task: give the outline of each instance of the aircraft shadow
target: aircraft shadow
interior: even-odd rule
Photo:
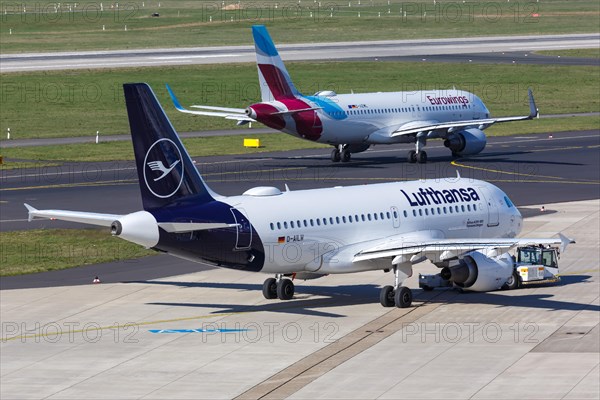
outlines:
[[[269,312],[278,312],[336,318],[347,317],[342,314],[324,311],[322,309],[331,307],[359,305],[373,303],[378,301],[379,286],[369,284],[364,285],[320,286],[296,285],[296,293],[293,299],[288,301],[282,301],[274,299],[272,303],[255,305],[251,304],[243,304],[237,305],[213,303],[184,303],[154,302],[146,304],[155,305],[207,308],[216,308],[220,311],[212,311],[214,315],[231,313],[264,311]],[[138,281],[133,283],[140,283],[166,285],[172,285],[184,287],[211,288],[251,291],[257,292],[257,299],[262,299],[262,285],[255,284],[233,283],[198,282],[139,281]],[[304,298],[308,295],[327,296],[324,298]]]
[[[249,304],[197,303],[165,302],[153,302],[147,304],[168,306],[219,309],[211,313],[216,315],[232,313],[264,311],[338,318],[348,316],[342,314],[325,311],[326,308],[378,303],[379,286],[370,284],[366,285],[319,286],[303,285],[299,284],[296,288],[294,299],[287,301],[275,300],[271,303],[254,305]],[[429,296],[427,301],[432,303],[463,304],[486,304],[504,307],[521,307],[556,311],[560,310],[579,311],[585,309],[596,311],[600,311],[600,306],[565,301],[553,300],[553,294],[535,294],[530,291],[541,286],[519,288],[519,295],[505,295],[503,291],[485,293],[479,292],[466,292],[453,296],[451,300],[444,300]],[[238,283],[196,282],[144,281],[134,281],[133,283],[140,283],[162,285],[172,285],[186,287],[228,289],[234,290],[253,291],[262,298],[262,285]],[[563,277],[558,286],[570,285],[575,283],[586,284],[596,284],[587,280],[591,277],[587,275],[570,275]],[[413,289],[415,302],[421,301],[420,297],[425,293],[420,289]],[[307,295],[326,296],[323,298],[306,298]],[[447,291],[453,289],[443,289]]]

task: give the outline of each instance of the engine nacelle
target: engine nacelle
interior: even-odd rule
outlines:
[[[483,253],[478,251],[474,251],[465,256],[460,260],[459,264],[452,267],[446,267],[442,269],[441,274],[442,278],[447,280],[462,288],[473,291],[482,292],[500,289],[508,280],[513,273],[514,265],[512,257],[507,252],[496,257],[488,257]]]
[[[159,240],[159,232],[157,222],[153,215],[146,211],[140,211],[128,214],[111,223],[111,233],[113,236],[117,236],[123,239],[143,246],[147,248],[155,247]]]
[[[444,145],[454,153],[460,155],[472,155],[480,153],[485,148],[487,141],[486,135],[480,129],[470,128],[455,133],[444,141]]]

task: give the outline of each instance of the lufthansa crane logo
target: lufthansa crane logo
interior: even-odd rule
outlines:
[[[183,182],[184,172],[184,168],[181,152],[176,144],[171,140],[167,138],[162,138],[153,143],[146,153],[143,165],[143,174],[145,183],[150,192],[157,197],[162,198],[168,198],[174,195],[178,190]]]

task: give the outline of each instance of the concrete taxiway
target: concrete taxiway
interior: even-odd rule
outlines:
[[[549,236],[559,231],[578,240],[560,257],[562,280],[559,284],[508,291],[463,294],[450,290],[420,291],[415,275],[405,283],[415,291],[414,307],[407,309],[386,309],[377,304],[379,286],[392,283],[393,275],[377,272],[332,276],[309,282],[297,282],[297,295],[287,302],[265,300],[260,292],[264,275],[214,269],[168,278],[138,282],[0,291],[0,312],[2,341],[0,345],[0,398],[179,398],[217,398],[366,399],[431,398],[482,399],[599,398],[600,356],[599,350],[600,296],[598,252],[599,245],[600,203],[599,199],[547,205],[558,212],[525,219],[524,236]],[[436,268],[426,262],[416,266],[415,272],[432,272]]]
[[[512,36],[500,36],[465,38],[400,40],[359,42],[283,44],[277,46],[282,58],[287,61],[316,60],[341,60],[362,58],[395,57],[403,56],[473,54],[495,52],[519,52],[523,53],[538,50],[553,50],[581,48],[597,48],[600,42],[600,35],[596,33],[584,34]],[[255,53],[254,46],[226,46],[218,47],[104,51],[49,53],[12,54],[0,55],[0,72],[15,72],[72,69],[107,68],[201,64],[213,64],[237,62],[255,62]],[[556,57],[549,57],[544,63],[554,64]]]

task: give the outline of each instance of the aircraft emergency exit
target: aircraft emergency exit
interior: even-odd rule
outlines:
[[[516,239],[522,227],[522,216],[504,192],[485,181],[457,178],[292,191],[281,191],[274,187],[255,187],[238,196],[225,197],[214,192],[206,185],[149,86],[141,83],[124,85],[125,96],[144,210],[123,215],[57,210],[39,210],[26,204],[30,218],[49,218],[110,227],[112,235],[173,256],[226,268],[273,274],[263,284],[263,295],[268,299],[290,300],[294,294],[293,279],[311,279],[327,275],[377,270],[394,271],[394,284],[382,288],[379,301],[385,306],[408,307],[412,301],[412,291],[402,285],[404,279],[412,275],[413,265],[427,259],[435,263],[454,284],[468,290],[483,291],[495,290],[506,284],[514,272],[508,250],[524,244],[566,245],[569,241],[563,236],[558,239]]]
[[[183,108],[168,84],[167,88],[177,110],[184,113],[225,118],[235,121],[240,125],[257,121],[269,127],[303,139],[333,145],[331,159],[335,162],[348,162],[352,153],[361,153],[376,144],[415,143],[415,149],[408,152],[408,162],[426,163],[428,157],[424,149],[428,139],[443,139],[446,147],[456,156],[461,156],[478,154],[485,148],[487,140],[483,130],[496,123],[533,119],[539,115],[531,90],[529,90],[529,115],[521,116],[493,118],[482,100],[472,93],[455,89],[374,93],[340,94],[328,90],[318,92],[311,96],[305,96],[296,89],[275,47],[265,26],[252,26],[262,101],[243,109],[198,105],[191,106],[194,110]]]

